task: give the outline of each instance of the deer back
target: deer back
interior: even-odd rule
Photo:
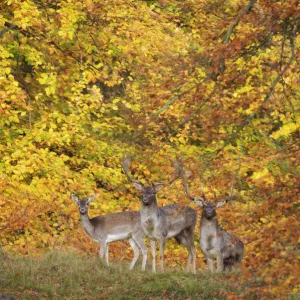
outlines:
[[[175,236],[181,232],[186,229],[190,229],[194,230],[197,220],[197,211],[188,206],[184,206],[179,204],[172,204],[167,206],[161,207],[166,217],[168,232],[168,238],[171,237]]]

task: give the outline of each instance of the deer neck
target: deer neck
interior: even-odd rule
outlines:
[[[141,224],[144,232],[146,236],[152,240],[158,240],[162,238],[167,236],[166,222],[166,218],[164,213],[163,211],[158,205],[156,201],[151,202],[153,203],[147,205],[143,203],[142,204],[140,212],[141,216]]]
[[[158,205],[156,201],[151,202],[153,203],[147,204],[146,204],[142,202],[141,210],[141,214],[144,215],[148,215],[148,216],[157,214],[157,213],[159,209]]]
[[[218,233],[221,231],[220,228],[216,215],[215,217],[211,219],[207,219],[204,215],[203,211],[201,217],[200,222],[200,226],[201,232],[209,230]]]
[[[94,226],[91,221],[91,220],[88,216],[88,214],[80,214],[80,217],[82,225],[84,229],[89,236],[92,236],[94,232]]]

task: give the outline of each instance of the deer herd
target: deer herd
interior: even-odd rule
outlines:
[[[197,221],[197,211],[191,207],[178,204],[173,204],[160,207],[157,202],[156,195],[163,188],[181,177],[185,193],[189,199],[202,209],[200,224],[200,247],[205,257],[210,272],[221,272],[229,270],[242,261],[244,250],[244,244],[239,238],[220,227],[216,215],[216,209],[220,208],[232,199],[234,185],[231,186],[229,197],[222,201],[215,203],[208,201],[205,197],[203,187],[201,197],[195,197],[190,194],[187,179],[187,175],[184,171],[180,160],[176,158],[174,175],[171,180],[165,183],[160,182],[147,185],[131,177],[129,169],[132,157],[127,156],[122,161],[122,167],[128,179],[141,194],[141,207],[140,212],[134,211],[127,211],[100,216],[90,219],[88,215],[88,207],[95,197],[91,196],[87,199],[80,199],[72,193],[71,197],[78,207],[83,228],[93,241],[100,244],[100,256],[109,266],[109,256],[108,243],[127,239],[134,253],[129,269],[133,269],[141,251],[143,256],[141,269],[145,270],[147,261],[148,249],[144,241],[145,237],[149,239],[151,248],[152,260],[152,270],[156,273],[156,242],[159,241],[159,251],[160,271],[164,270],[164,253],[167,239],[173,238],[188,249],[188,256],[185,271],[196,273],[196,249],[194,243],[194,233]]]

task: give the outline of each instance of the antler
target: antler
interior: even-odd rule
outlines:
[[[132,178],[129,174],[129,168],[132,158],[131,156],[127,155],[122,159],[121,164],[123,169],[129,181],[130,181],[137,184],[141,184],[142,183]]]
[[[234,181],[231,186],[229,196],[224,200],[226,203],[230,201],[232,199],[234,188],[234,184],[235,186]]]
[[[219,201],[216,205],[217,208],[219,208],[223,206],[229,202],[232,198],[234,189],[234,183],[232,183],[230,190],[229,196],[224,200],[223,201]]]
[[[173,163],[173,164],[175,168],[173,178],[168,181],[169,185],[170,185],[175,181],[181,176],[182,168],[180,162],[178,158],[176,158],[176,159]]]
[[[122,159],[121,164],[123,169],[129,181],[133,182],[136,188],[140,190],[142,190],[144,185],[139,181],[134,179],[130,176],[129,168],[131,161],[132,157],[128,155],[127,155]],[[169,184],[170,185],[176,180],[180,177],[180,167],[177,163],[176,161],[174,162],[175,170],[174,174],[172,178],[172,179],[169,180],[168,183],[160,182],[153,183],[152,185],[157,188],[157,191],[161,189],[167,185],[165,184]]]
[[[220,202],[216,205],[221,205],[218,207],[220,207],[232,200],[234,189],[235,184],[236,180],[237,177],[241,167],[241,163],[240,156],[239,154],[239,163],[238,167],[232,177],[232,184],[230,188],[229,196],[223,201]]]
[[[180,175],[182,179],[183,184],[185,193],[188,197],[189,199],[193,201],[198,205],[202,207],[203,206],[203,202],[206,200],[205,197],[203,187],[201,184],[202,193],[202,197],[195,197],[190,194],[187,180],[188,176],[187,176],[186,172],[184,172],[182,165],[182,163],[178,157],[176,160],[177,167],[179,171]]]

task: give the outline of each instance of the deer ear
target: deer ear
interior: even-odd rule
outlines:
[[[226,203],[226,201],[220,201],[216,204],[216,208],[218,208],[223,207]]]
[[[95,199],[95,195],[92,195],[88,198],[87,203],[89,204],[90,203]]]
[[[76,197],[74,193],[71,193],[70,197],[77,205],[79,202],[79,198],[77,196]]]
[[[154,183],[154,189],[155,193],[159,192],[163,187],[164,189],[165,184],[163,183],[157,182],[159,183]]]
[[[201,198],[195,198],[194,201],[195,204],[202,208],[204,204],[204,200]]]
[[[134,186],[137,190],[142,191],[143,191],[143,185],[141,183],[135,182],[134,181]]]

